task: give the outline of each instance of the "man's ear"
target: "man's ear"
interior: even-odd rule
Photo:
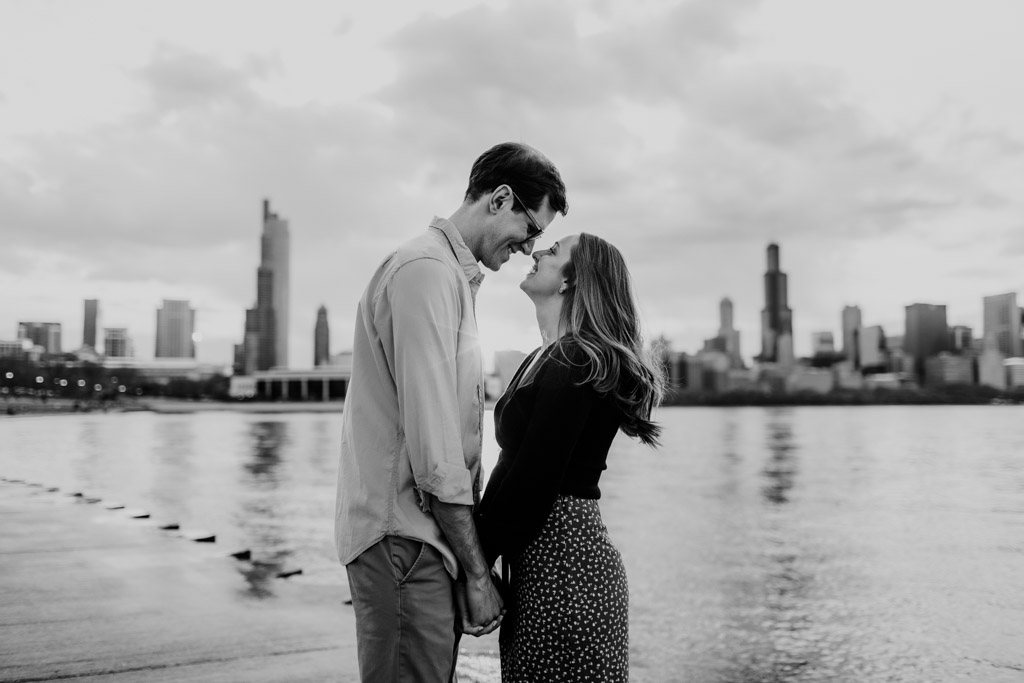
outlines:
[[[500,212],[505,204],[513,199],[511,188],[506,184],[502,184],[495,188],[491,193],[488,205],[489,212],[493,214]]]

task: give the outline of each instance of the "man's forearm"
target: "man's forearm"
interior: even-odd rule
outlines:
[[[431,502],[431,510],[462,568],[470,578],[479,578],[489,575],[489,569],[476,531],[471,506],[445,503],[434,498]]]

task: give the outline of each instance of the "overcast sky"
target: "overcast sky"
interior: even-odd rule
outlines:
[[[140,357],[152,357],[156,310],[162,299],[189,299],[197,310],[200,360],[228,363],[255,295],[262,198],[290,222],[292,239],[291,364],[310,366],[317,307],[328,307],[334,352],[350,347],[355,303],[376,263],[392,246],[423,231],[433,214],[450,215],[460,203],[472,160],[493,143],[517,139],[539,148],[558,165],[568,186],[570,215],[556,219],[540,247],[569,232],[592,231],[620,247],[632,270],[650,336],[665,334],[679,350],[694,350],[717,330],[719,299],[733,298],[744,356],[758,354],[766,244],[777,241],[788,278],[797,354],[808,354],[812,331],[838,330],[843,305],[860,304],[865,324],[882,324],[888,334],[902,334],[905,304],[947,303],[950,323],[971,325],[980,336],[982,296],[1024,289],[1024,40],[1024,3],[1014,0],[749,0],[512,2],[432,1],[339,2],[0,0],[0,339],[13,339],[19,320],[60,321],[66,350],[81,343],[82,298],[100,298],[103,327],[128,326]],[[532,348],[539,341],[531,303],[516,287],[530,263],[518,254],[498,274],[489,272],[477,302],[484,351]]]

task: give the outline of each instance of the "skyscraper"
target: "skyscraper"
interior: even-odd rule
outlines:
[[[863,327],[857,329],[857,367],[867,370],[873,369],[877,370],[883,368],[888,362],[888,356],[884,331],[882,327],[877,326]]]
[[[779,246],[773,243],[767,247],[767,270],[764,276],[765,294],[765,307],[762,312],[762,350],[760,358],[761,362],[791,363],[793,359],[792,312],[788,306],[788,290],[787,275],[780,270]]]
[[[104,328],[104,355],[110,358],[129,358],[134,356],[133,347],[126,328]]]
[[[945,305],[919,304],[905,306],[905,332],[903,346],[904,352],[912,356],[914,371],[918,376],[923,378],[925,374],[925,360],[944,351],[948,351],[950,342]]]
[[[85,299],[84,304],[83,346],[88,347],[94,351],[97,351],[97,328],[99,309],[98,300],[94,299]]]
[[[1021,339],[1021,312],[1017,305],[1015,292],[998,295],[983,297],[983,335],[986,339],[991,337],[995,340],[996,348],[1007,357],[1017,357],[1024,356],[1024,343]]]
[[[164,300],[162,308],[157,310],[156,344],[155,353],[155,358],[195,358],[195,346],[193,338],[195,322],[195,310],[191,308],[188,301],[172,300]]]
[[[734,327],[734,313],[732,300],[725,296],[720,302],[720,325],[718,336],[722,341],[723,350],[729,356],[731,368],[742,368],[743,364],[740,347],[740,333]]]
[[[62,323],[48,322],[19,322],[17,336],[19,340],[28,339],[35,345],[42,346],[47,354],[58,354],[62,353],[61,337]]]
[[[270,210],[269,200],[263,200],[263,228],[261,238],[261,262],[257,272],[257,297],[256,306],[246,312],[245,332],[242,344],[236,346],[235,363],[237,373],[247,374],[277,366],[286,367],[288,362],[289,283],[290,239],[288,222]]]
[[[829,331],[818,332],[812,333],[812,352],[814,355],[825,354],[831,354],[835,352],[834,339],[833,333]]]
[[[314,367],[328,363],[330,359],[329,327],[326,307],[321,305],[318,311],[314,337]]]
[[[842,313],[842,327],[843,343],[842,352],[846,356],[846,360],[852,363],[855,368],[861,367],[858,355],[859,344],[857,337],[857,332],[862,326],[862,320],[861,309],[857,306],[844,306]]]

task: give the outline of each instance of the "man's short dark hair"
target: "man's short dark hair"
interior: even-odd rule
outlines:
[[[475,201],[502,184],[508,184],[531,211],[538,211],[546,195],[552,209],[564,216],[568,210],[565,186],[555,165],[536,149],[521,143],[507,142],[496,145],[485,152],[473,163],[465,198],[470,201]],[[523,211],[514,197],[513,210],[519,212]]]

